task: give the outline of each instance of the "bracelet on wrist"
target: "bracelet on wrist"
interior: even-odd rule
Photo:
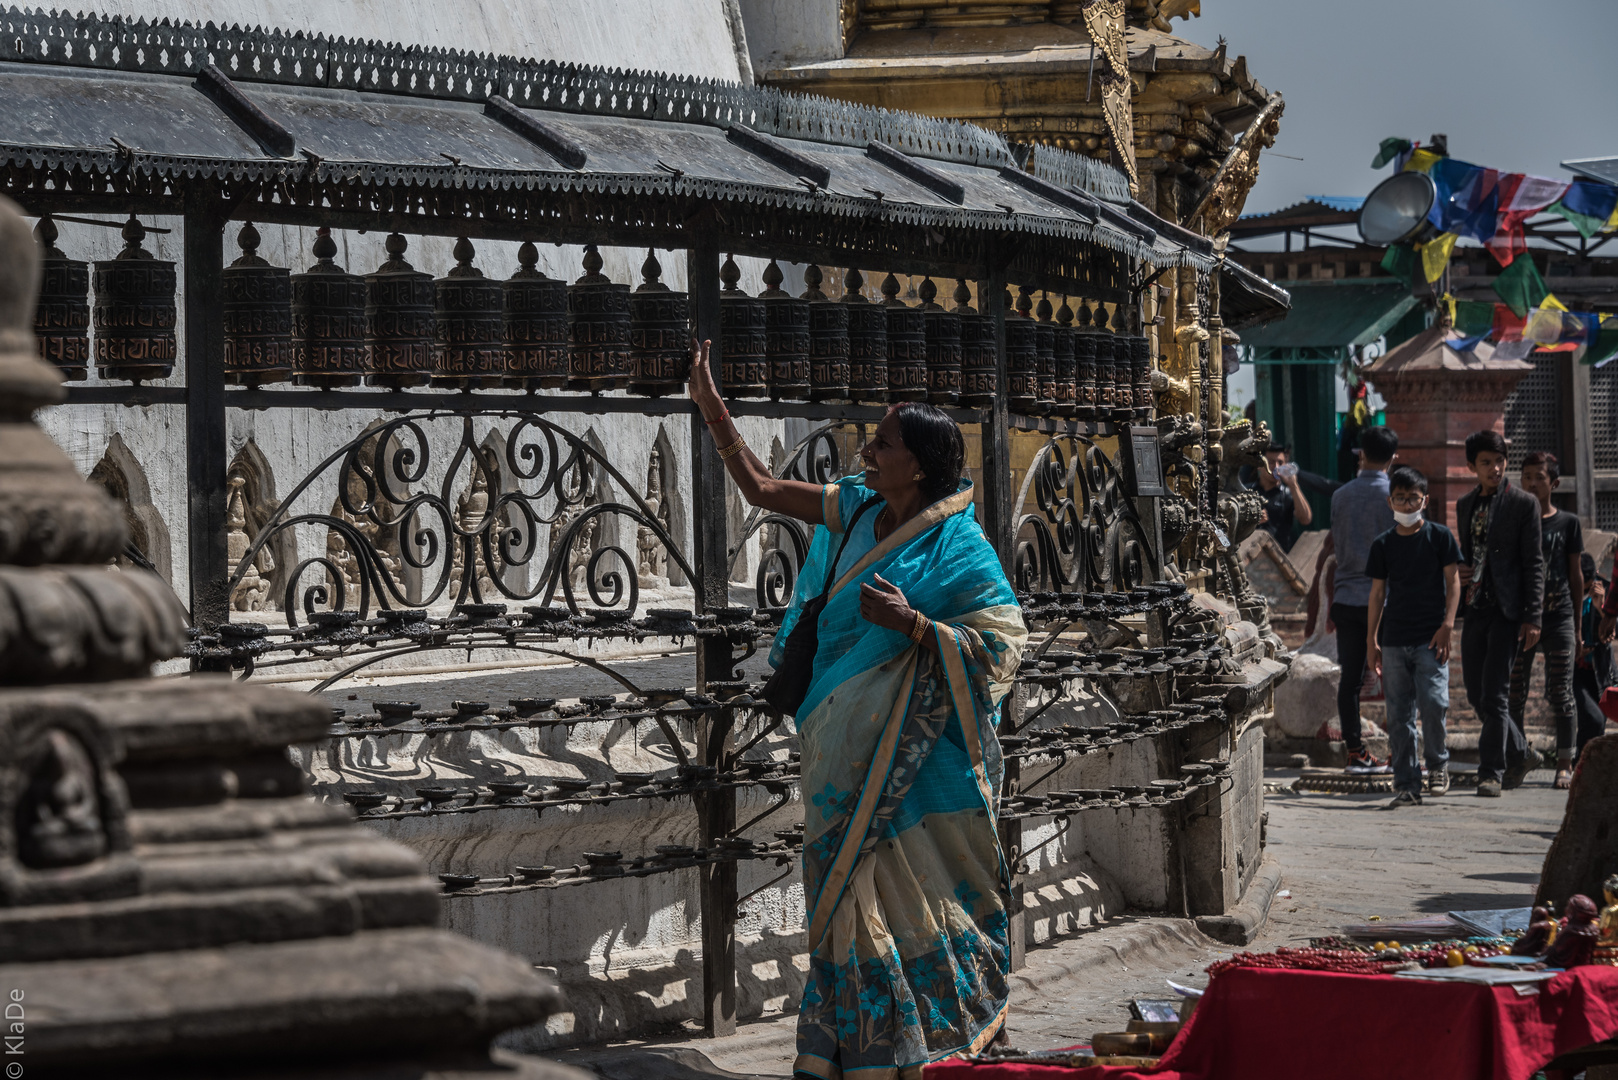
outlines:
[[[925,618],[918,610],[914,615],[913,624],[909,634],[910,640],[919,645],[924,639],[928,630],[930,629],[931,621]]]
[[[704,418],[705,424],[712,426],[730,418],[729,409],[725,409],[718,417],[711,419]]]
[[[734,442],[724,447],[721,447],[717,450],[721,460],[726,460],[738,454],[746,448],[744,440],[738,437]]]

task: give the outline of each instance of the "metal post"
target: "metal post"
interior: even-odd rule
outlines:
[[[699,611],[708,612],[729,606],[728,532],[726,513],[725,469],[700,415],[691,416],[695,592]],[[735,926],[738,895],[736,862],[705,865],[701,872],[704,1017],[704,1034],[712,1038],[732,1034],[736,1029]],[[714,222],[705,217],[691,224],[698,243],[687,252],[687,279],[694,333],[698,340],[710,340],[712,368],[717,383],[721,366],[719,250],[713,235]],[[696,797],[700,835],[705,846],[731,833],[736,825],[736,800],[733,788]],[[734,711],[725,708],[699,727],[699,761],[723,771],[734,745]],[[723,637],[698,638],[697,675],[699,688],[730,677],[733,670],[730,643]]]
[[[979,311],[993,317],[998,392],[993,401],[989,421],[981,430],[980,442],[982,461],[984,531],[1000,557],[1004,572],[1014,581],[1015,491],[1012,478],[1004,300],[1007,287],[1004,263],[995,258],[978,284]],[[1025,921],[1022,878],[1017,869],[1022,857],[1022,822],[1010,820],[999,825],[1001,843],[1011,875],[1010,893],[1006,898],[1011,971],[1025,967]],[[1021,711],[1020,689],[1015,683],[1002,704],[1001,731],[1013,732]],[[1002,800],[1011,798],[1020,789],[1020,760],[1007,759],[1002,787]]]
[[[1594,440],[1591,400],[1591,368],[1583,362],[1584,350],[1583,346],[1568,355],[1573,406],[1570,411],[1574,452],[1573,469],[1574,473],[1575,511],[1586,528],[1594,528],[1596,515]]]
[[[227,587],[230,570],[226,537],[227,485],[227,441],[224,397],[223,278],[224,213],[217,193],[203,183],[187,187],[184,197],[184,315],[185,375],[187,387],[186,432],[188,494],[189,584],[193,625],[207,630],[229,620],[230,605]]]

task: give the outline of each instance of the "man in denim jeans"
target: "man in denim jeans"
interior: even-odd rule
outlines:
[[[1372,541],[1365,569],[1371,581],[1366,648],[1369,665],[1382,676],[1396,796],[1386,810],[1421,804],[1422,778],[1416,750],[1416,718],[1419,710],[1431,796],[1443,795],[1448,789],[1445,723],[1448,704],[1448,657],[1461,593],[1459,569],[1462,554],[1452,533],[1444,526],[1424,520],[1428,486],[1426,478],[1413,467],[1401,466],[1391,471],[1389,503],[1397,525]]]

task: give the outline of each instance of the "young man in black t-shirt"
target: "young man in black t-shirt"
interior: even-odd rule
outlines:
[[[1546,695],[1555,716],[1558,758],[1555,787],[1570,788],[1577,721],[1573,682],[1578,650],[1577,616],[1584,592],[1581,558],[1584,548],[1580,518],[1554,507],[1551,494],[1559,485],[1559,463],[1556,455],[1536,450],[1524,456],[1521,468],[1521,487],[1537,497],[1541,506],[1541,527],[1545,582],[1541,634],[1538,645],[1520,650],[1513,667],[1509,692],[1510,719],[1520,733],[1524,727],[1524,712],[1535,651],[1545,655]],[[1517,769],[1508,769],[1503,786],[1509,788],[1519,785],[1535,755],[1529,753]]]
[[[1372,540],[1365,571],[1371,582],[1366,649],[1369,665],[1382,676],[1395,796],[1387,810],[1422,803],[1422,771],[1416,749],[1418,711],[1422,726],[1429,794],[1436,796],[1448,791],[1445,723],[1449,701],[1448,658],[1461,593],[1458,566],[1462,555],[1453,534],[1444,526],[1424,520],[1428,483],[1415,468],[1400,466],[1391,471],[1389,503],[1397,525]]]

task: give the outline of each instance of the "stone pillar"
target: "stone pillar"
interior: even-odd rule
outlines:
[[[1386,401],[1386,424],[1400,435],[1398,463],[1414,466],[1429,479],[1429,519],[1456,528],[1456,501],[1477,484],[1467,465],[1464,447],[1466,437],[1475,431],[1491,429],[1504,433],[1504,403],[1518,381],[1532,370],[1532,365],[1519,360],[1493,360],[1493,347],[1481,342],[1471,352],[1461,353],[1452,348],[1451,330],[1439,324],[1396,347],[1372,363],[1365,376]]]

